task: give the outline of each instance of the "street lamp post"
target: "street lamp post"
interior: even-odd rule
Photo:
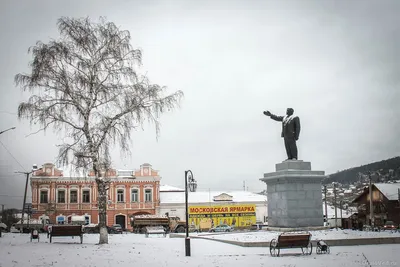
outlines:
[[[11,130],[15,129],[17,127],[11,127],[11,128],[1,131],[0,130],[0,134],[4,134],[3,133],[8,131]]]
[[[186,221],[185,225],[186,230],[185,247],[185,255],[187,256],[191,256],[191,251],[189,233],[189,219],[188,200],[188,185],[189,183],[189,188],[191,192],[195,192],[197,187],[197,183],[194,179],[193,174],[191,170],[187,170],[186,172],[185,170],[185,199]]]

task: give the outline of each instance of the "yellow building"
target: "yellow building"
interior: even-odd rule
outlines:
[[[247,191],[197,191],[188,193],[189,223],[197,228],[206,229],[222,224],[226,224],[238,228],[244,228],[249,227],[257,222],[266,222],[268,214],[267,209],[267,198],[265,195],[257,194]],[[177,188],[172,186],[160,185],[160,208],[157,213],[162,215],[168,212],[169,215],[179,217],[185,221],[185,196],[184,189]]]

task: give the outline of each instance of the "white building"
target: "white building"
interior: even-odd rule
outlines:
[[[248,191],[199,191],[188,193],[189,221],[193,224],[198,224],[203,220],[212,220],[213,225],[224,223],[238,227],[244,227],[249,226],[257,221],[265,222],[268,216],[267,205],[267,196],[253,193]],[[184,189],[174,187],[166,185],[160,185],[160,203],[159,214],[163,216],[166,212],[171,216],[177,216],[185,221],[185,194]]]
[[[356,213],[357,211],[351,208],[346,209],[341,209],[338,207],[336,207],[336,217],[335,214],[335,207],[330,205],[327,205],[327,221],[331,227],[335,227],[337,222],[338,226],[338,227],[342,227],[342,223],[344,219],[349,219],[352,215]],[[323,214],[325,218],[325,203],[323,203]]]

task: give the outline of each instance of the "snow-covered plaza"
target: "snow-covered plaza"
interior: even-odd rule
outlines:
[[[301,255],[301,249],[291,249],[283,250],[280,257],[271,257],[268,247],[244,247],[218,242],[211,240],[195,238],[191,238],[191,257],[185,257],[184,239],[154,236],[147,238],[143,235],[131,234],[117,234],[109,236],[109,245],[97,245],[98,239],[98,234],[88,234],[84,235],[83,245],[78,242],[79,238],[63,237],[54,238],[53,243],[49,243],[45,233],[41,235],[40,242],[34,241],[30,242],[28,234],[21,234],[5,233],[0,240],[0,267],[47,267],[54,266],[71,267],[75,266],[84,267],[91,266],[101,267],[116,266],[120,267],[129,266],[150,266],[159,267],[163,266],[208,267],[227,266],[231,267],[266,266],[306,267],[325,266],[400,266],[400,244],[352,246],[341,246],[331,247],[331,254],[316,254],[314,249],[312,255]],[[257,240],[271,233],[255,232],[253,233],[234,233],[225,235],[227,239],[236,240]],[[349,233],[329,231],[325,233],[315,234],[328,239],[335,235],[351,237]],[[383,235],[391,235],[388,233],[370,233],[376,236]],[[395,237],[400,235],[395,232]],[[220,239],[224,235],[218,235]]]

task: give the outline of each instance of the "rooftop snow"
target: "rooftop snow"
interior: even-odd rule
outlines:
[[[398,191],[400,188],[400,183],[376,183],[374,184],[385,196],[385,197],[389,199],[390,200],[398,200]]]
[[[175,191],[175,192],[177,191],[182,192],[186,191],[184,189],[172,186],[166,185],[160,185],[160,192],[169,192],[173,191],[171,192]]]
[[[232,196],[232,201],[228,202],[267,202],[267,196],[253,193],[248,191],[205,191],[203,192],[189,192],[188,197],[188,203],[202,203],[217,202],[213,200],[214,197],[219,195],[225,193]],[[163,192],[162,193],[160,189],[160,199],[161,203],[169,204],[180,203],[185,203],[185,192]]]

